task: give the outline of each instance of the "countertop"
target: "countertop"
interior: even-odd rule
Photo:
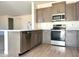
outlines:
[[[0,30],[1,31],[13,31],[11,32],[15,31],[13,32],[17,31],[15,32],[26,31],[32,31],[41,30],[43,29],[33,29],[31,30]]]

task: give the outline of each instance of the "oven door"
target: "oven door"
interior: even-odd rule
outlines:
[[[65,46],[65,30],[52,30],[51,33],[51,44],[61,46]]]
[[[51,33],[51,40],[61,41],[65,41],[65,30],[52,30]]]

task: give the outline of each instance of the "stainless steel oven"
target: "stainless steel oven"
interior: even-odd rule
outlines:
[[[55,24],[54,26],[53,24],[53,29],[51,31],[51,44],[55,45],[64,46],[65,46],[65,25],[59,24]]]

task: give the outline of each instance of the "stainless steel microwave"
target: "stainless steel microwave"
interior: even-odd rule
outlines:
[[[58,14],[53,14],[52,17],[52,21],[64,21],[65,19],[65,13],[60,13]]]

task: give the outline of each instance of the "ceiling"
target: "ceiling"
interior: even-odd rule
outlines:
[[[0,1],[0,15],[6,15],[15,16],[26,15],[31,14],[31,2],[27,1],[29,2],[25,1]]]
[[[44,3],[48,3],[52,2],[52,3],[56,1],[35,1],[35,3],[34,1],[35,5],[44,4]]]
[[[51,0],[47,1],[35,1],[35,4],[38,5],[48,3],[53,3],[62,2],[62,0],[54,0],[50,1]],[[72,3],[77,1],[75,0],[63,0],[67,2],[65,3]]]

